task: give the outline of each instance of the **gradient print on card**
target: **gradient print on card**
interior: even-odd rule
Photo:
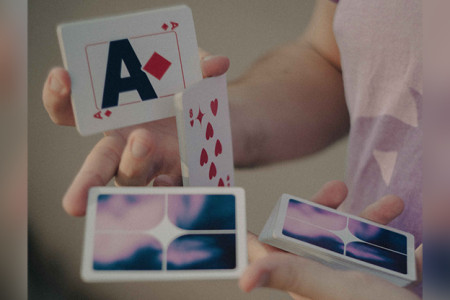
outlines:
[[[289,199],[286,215],[282,232],[285,236],[299,240],[333,252],[337,253],[374,265],[404,274],[408,274],[407,265],[407,238],[402,234],[395,232],[358,220],[318,207],[292,199]]]
[[[93,262],[93,269],[105,271],[164,271],[187,270],[209,270],[232,269],[236,268],[236,199],[234,195],[170,194],[102,194],[97,197],[97,206],[95,224]]]

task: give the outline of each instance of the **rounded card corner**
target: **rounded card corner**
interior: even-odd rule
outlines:
[[[179,8],[187,11],[191,14],[192,14],[192,10],[188,5],[184,4],[183,4],[179,6]]]
[[[90,273],[89,275],[89,270],[85,270],[87,269],[84,267],[83,267],[80,272],[80,277],[84,283],[85,281],[86,283],[91,282]]]

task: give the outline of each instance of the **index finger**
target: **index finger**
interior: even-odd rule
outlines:
[[[364,209],[360,216],[361,217],[380,224],[385,225],[389,223],[401,214],[404,208],[404,203],[402,199],[394,195],[388,195],[384,197],[373,203]]]
[[[63,198],[63,206],[67,213],[74,216],[81,216],[85,215],[89,189],[95,186],[105,186],[115,175],[120,162],[122,152],[126,144],[125,139],[119,136],[111,135],[102,138],[87,157],[80,170]]]
[[[203,78],[218,76],[222,75],[222,74],[226,73],[229,68],[230,62],[228,57],[220,55],[212,55],[202,49],[199,49],[199,55]]]

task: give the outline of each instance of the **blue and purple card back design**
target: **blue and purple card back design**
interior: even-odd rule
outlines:
[[[157,280],[238,278],[246,264],[245,196],[243,190],[238,188],[225,189],[217,188],[208,189],[202,188],[189,189],[173,188],[94,188],[90,191],[87,217],[84,254],[82,269],[82,276],[85,281],[108,281]]]
[[[402,286],[412,282],[416,280],[416,275],[414,251],[414,237],[408,233],[374,223],[364,219],[347,214],[298,198],[288,195],[283,195],[260,235],[260,240],[267,243],[285,250],[312,258],[335,267],[356,269],[369,271]]]

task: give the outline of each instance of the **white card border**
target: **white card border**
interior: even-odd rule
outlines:
[[[83,136],[87,136],[102,132],[175,116],[175,112],[172,99],[177,90],[173,94],[148,101],[136,102],[132,111],[128,106],[122,106],[120,119],[97,121],[92,116],[87,114],[88,109],[82,108],[79,103],[86,103],[87,99],[92,98],[92,84],[89,69],[85,63],[87,46],[98,42],[98,40],[92,40],[92,36],[79,35],[78,31],[82,28],[87,31],[100,23],[103,27],[107,22],[117,21],[117,25],[113,24],[111,28],[116,29],[101,37],[101,41],[140,36],[149,35],[146,29],[134,28],[130,34],[123,32],[128,27],[121,28],[118,24],[126,24],[126,20],[149,15],[158,17],[158,13],[167,13],[174,16],[179,16],[184,14],[192,20],[192,26],[183,30],[184,34],[180,36],[178,32],[174,31],[176,35],[178,44],[182,44],[192,40],[197,45],[196,32],[191,9],[186,5],[175,6],[119,15],[61,24],[56,28],[64,65],[71,75],[79,76],[72,79],[72,105],[75,116],[77,130]],[[201,80],[202,76],[199,59],[193,60],[193,56],[198,57],[198,47],[193,54],[194,49],[185,47],[180,55],[181,60],[184,86],[187,87]],[[71,55],[70,60],[67,54],[68,49],[75,51],[76,55]],[[145,114],[135,114],[136,109],[149,112]],[[100,30],[95,29],[93,34],[98,35]],[[157,111],[150,108],[158,106]],[[73,45],[76,42],[84,46]],[[80,76],[85,75],[86,79]],[[83,58],[83,64],[80,63]]]
[[[363,270],[375,273],[387,278],[392,281],[402,286],[406,284],[417,280],[415,255],[414,250],[414,237],[409,233],[387,226],[381,225],[372,221],[324,206],[304,199],[287,194],[283,194],[275,208],[278,208],[276,215],[275,221],[273,221],[272,234],[266,232],[261,238],[265,242],[271,243],[277,240],[283,244],[287,243],[291,245],[289,248],[305,255],[313,259],[317,259],[323,262],[336,267],[350,268]],[[285,235],[282,232],[287,211],[288,204],[290,199],[297,200],[325,210],[376,226],[391,231],[405,235],[407,239],[407,274],[403,274],[343,255],[334,252],[293,238]]]
[[[157,281],[190,280],[225,279],[235,279],[240,277],[247,265],[247,254],[245,194],[244,189],[236,187],[228,188],[221,187],[215,188],[209,187],[205,188],[159,187],[123,187],[119,188],[111,187],[92,187],[89,192],[89,197],[87,207],[85,231],[81,271],[81,276],[84,281],[89,282],[137,281]],[[99,194],[233,194],[236,198],[235,209],[236,207],[236,268],[232,270],[206,270],[158,271],[97,271],[92,268],[93,258],[94,234],[97,199]]]

